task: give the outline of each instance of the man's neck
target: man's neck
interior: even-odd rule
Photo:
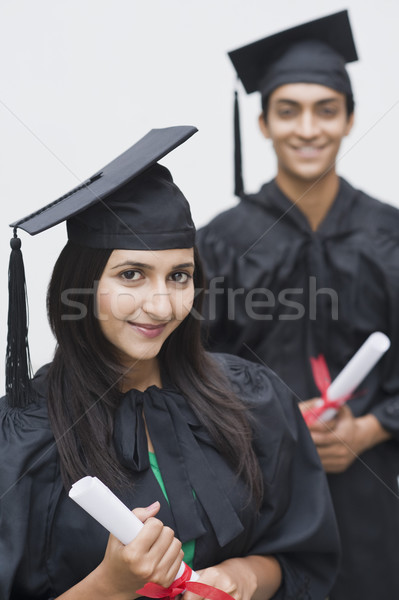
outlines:
[[[315,181],[310,181],[292,177],[283,172],[279,171],[276,177],[276,182],[281,191],[297,206],[306,217],[312,230],[316,231],[326,216],[334,201],[339,189],[339,177],[333,169],[323,177]]]

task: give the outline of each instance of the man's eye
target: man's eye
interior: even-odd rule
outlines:
[[[293,115],[294,113],[295,112],[291,109],[287,108],[288,109],[280,109],[278,112],[278,116],[283,118],[285,117],[289,117]]]
[[[336,116],[338,111],[336,108],[332,107],[325,107],[320,110],[320,114],[323,116],[328,117],[332,117]]]

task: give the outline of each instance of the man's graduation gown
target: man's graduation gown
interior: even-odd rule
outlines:
[[[399,554],[399,510],[397,477],[399,466],[399,211],[392,206],[378,201],[355,189],[341,178],[338,196],[317,231],[312,231],[306,217],[279,189],[274,181],[264,185],[258,194],[245,196],[237,206],[221,214],[198,233],[198,243],[210,286],[207,301],[207,343],[212,350],[230,352],[271,367],[295,394],[300,402],[320,395],[312,376],[310,357],[324,355],[332,377],[336,376],[370,334],[375,331],[385,332],[392,342],[390,350],[359,387],[349,405],[355,416],[372,413],[393,436],[393,440],[378,445],[360,456],[345,473],[328,476],[342,539],[343,560],[339,578],[332,597],[341,600],[397,597],[399,593],[399,570],[396,565]]]

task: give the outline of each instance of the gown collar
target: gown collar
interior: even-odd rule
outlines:
[[[145,423],[148,429],[168,496],[169,503],[177,529],[176,534],[183,543],[202,536],[206,531],[198,505],[198,500],[209,520],[220,545],[225,545],[243,531],[243,526],[226,493],[215,476],[198,442],[195,431],[201,428],[201,424],[181,394],[168,383],[166,388],[160,389],[153,385],[143,392],[133,389],[123,396],[115,415],[114,432],[114,444],[117,455],[121,463],[132,472],[140,473],[150,468]]]
[[[330,237],[337,234],[342,235],[347,233],[353,229],[350,214],[356,197],[358,193],[346,180],[340,177],[339,180],[339,189],[332,205],[318,228],[315,232],[311,229],[309,222],[306,217],[302,212],[281,190],[278,186],[275,179],[263,185],[258,194],[245,196],[243,201],[248,201],[256,203],[274,212],[276,217],[280,220],[287,220],[308,235],[315,234],[324,237]]]

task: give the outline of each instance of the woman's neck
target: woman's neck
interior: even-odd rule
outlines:
[[[323,177],[315,181],[308,181],[289,177],[284,173],[279,172],[276,177],[276,182],[281,191],[298,207],[307,219],[312,230],[316,231],[330,209],[335,199],[339,189],[339,178],[335,171],[331,171]]]
[[[123,379],[122,390],[124,393],[133,388],[143,392],[150,386],[155,385],[161,388],[162,384],[161,375],[159,365],[157,358],[149,360],[137,361],[132,365],[129,365],[126,370],[125,375]]]

